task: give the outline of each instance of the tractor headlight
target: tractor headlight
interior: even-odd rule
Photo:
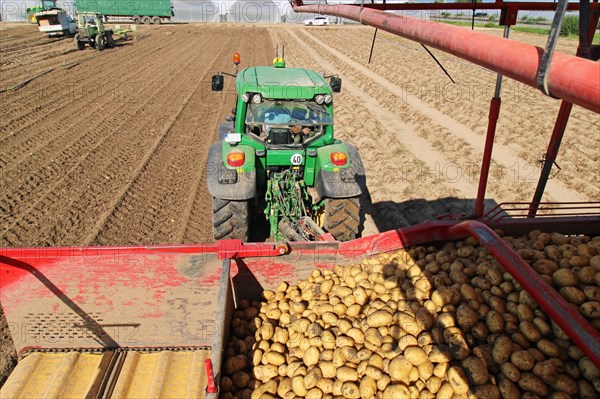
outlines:
[[[257,93],[253,95],[252,100],[253,103],[258,104],[262,102],[262,96],[258,93]]]
[[[333,98],[330,94],[324,96],[324,101],[326,104],[330,104],[332,102]]]
[[[325,96],[323,95],[316,95],[314,99],[315,99],[315,102],[320,105],[324,103],[325,99]]]
[[[249,102],[250,98],[250,94],[248,93],[244,93],[242,96],[242,101],[246,103]]]

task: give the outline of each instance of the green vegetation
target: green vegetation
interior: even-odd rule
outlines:
[[[545,28],[527,27],[517,26],[512,26],[511,31],[548,35],[550,30]],[[454,25],[459,26],[471,27],[471,23],[462,21],[439,21],[441,22]],[[501,28],[498,24],[493,22],[489,22],[484,24],[480,23],[475,23],[475,27],[496,28]]]
[[[574,15],[566,15],[563,20],[560,31],[560,35],[562,36],[577,35],[579,31],[579,17]]]

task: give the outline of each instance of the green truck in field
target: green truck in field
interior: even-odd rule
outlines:
[[[334,138],[333,113],[333,94],[341,89],[341,79],[333,75],[330,80],[312,70],[303,68],[286,68],[283,58],[275,57],[274,66],[257,66],[244,69],[235,74],[237,102],[229,121],[219,126],[219,141],[210,146],[208,160],[208,189],[212,196],[213,234],[215,239],[235,239],[248,240],[261,219],[267,221],[270,240],[285,240],[304,241],[330,239],[345,241],[355,238],[359,232],[361,217],[359,198],[365,185],[365,173],[357,148]],[[224,72],[213,76],[212,87],[214,91],[223,90]],[[240,63],[237,52],[233,62]]]
[[[163,22],[168,21],[174,16],[173,6],[170,0],[76,0],[76,9],[78,13],[89,13],[100,14],[104,16],[106,22],[114,20],[128,20],[137,24],[141,23],[148,24],[159,24]]]

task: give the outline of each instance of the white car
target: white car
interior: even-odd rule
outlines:
[[[330,23],[329,17],[325,16],[318,16],[316,17],[311,19],[307,19],[303,21],[304,25],[310,26],[314,25],[318,26],[329,25]]]

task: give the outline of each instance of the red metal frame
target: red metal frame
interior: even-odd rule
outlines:
[[[475,214],[477,218],[481,217],[484,212],[484,203],[490,166],[497,123],[499,116],[501,104],[501,97],[493,97],[490,103],[489,118],[488,126],[485,144],[478,188],[475,206]]]
[[[282,280],[290,281],[308,277],[314,268],[332,268],[337,264],[353,263],[362,257],[427,243],[462,239],[469,234],[476,237],[584,352],[600,368],[600,334],[553,289],[498,236],[488,226],[476,221],[436,221],[387,232],[347,242],[292,243],[286,256],[276,256],[273,244],[242,244],[237,241],[227,241],[222,245],[214,244],[187,246],[97,248],[57,248],[1,249],[0,254],[0,295],[9,324],[21,325],[23,314],[30,311],[34,297],[40,310],[67,304],[85,323],[103,326],[87,313],[90,305],[107,296],[107,292],[122,290],[121,285],[134,283],[146,289],[136,291],[141,300],[134,304],[129,303],[131,298],[121,293],[122,299],[112,297],[111,309],[116,309],[121,313],[112,314],[116,319],[138,324],[147,332],[146,337],[153,337],[150,327],[163,317],[175,316],[176,308],[169,308],[171,303],[169,291],[181,289],[202,289],[191,297],[204,293],[207,299],[217,295],[210,294],[221,279],[220,264],[216,255],[220,250],[222,257],[234,254],[232,280],[237,297],[253,286],[258,289],[273,288]],[[544,229],[546,222],[555,232],[572,227],[572,218],[557,225],[552,218],[526,219],[526,218],[509,219],[503,226],[508,231],[533,220],[537,221],[536,228]],[[578,218],[588,222],[593,234],[600,234],[600,216]],[[197,346],[205,342],[199,338],[185,343],[185,338],[168,337],[175,342],[182,342],[187,346]],[[108,338],[96,345],[123,345],[105,332]],[[168,284],[169,289],[156,296],[157,285]],[[71,294],[73,279],[77,280],[77,297]],[[191,314],[203,313],[203,309],[194,309]],[[148,316],[148,308],[159,312]],[[123,254],[135,262],[123,261]],[[144,347],[153,344],[147,340]]]

